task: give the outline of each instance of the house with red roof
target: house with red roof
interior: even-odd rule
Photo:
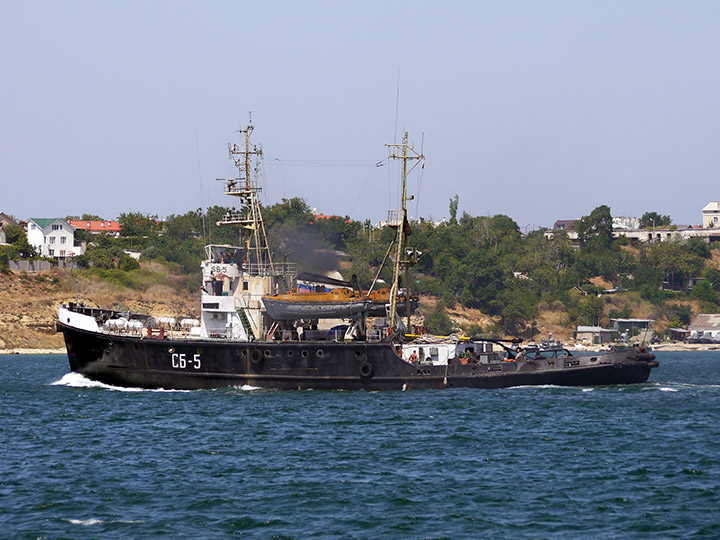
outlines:
[[[88,220],[69,220],[69,224],[78,229],[87,231],[93,233],[105,233],[110,234],[118,238],[123,227],[118,222],[109,220],[100,221]]]

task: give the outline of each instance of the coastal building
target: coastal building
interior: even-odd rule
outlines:
[[[636,217],[630,217],[618,216],[613,218],[613,229],[640,229],[640,219]]]
[[[680,328],[668,328],[666,332],[669,336],[672,341],[678,341],[683,342],[689,337],[690,331],[686,329]]]
[[[45,257],[61,259],[65,259],[83,254],[83,247],[80,245],[76,245],[74,235],[75,228],[70,225],[67,221],[59,218],[30,218],[27,223],[27,233],[28,243],[34,247],[38,254]]]
[[[557,231],[560,230],[568,231],[570,230],[574,230],[578,220],[557,220],[553,226],[553,230]]]
[[[122,230],[122,226],[118,222],[109,220],[98,221],[92,220],[69,220],[69,224],[76,229],[83,230],[96,234],[101,233],[106,233],[114,236],[119,237]]]
[[[545,236],[550,239],[554,237],[554,235],[559,233],[563,231],[572,242],[576,241],[578,237],[575,227],[579,220],[557,220],[553,225],[553,229],[544,231]]]
[[[578,326],[574,334],[574,338],[577,342],[581,342],[587,344],[602,344],[611,342],[618,332],[613,329],[607,329],[597,326]]]
[[[15,225],[17,224],[15,220],[10,216],[2,212],[0,212],[0,228],[7,227],[5,226],[11,225]]]
[[[720,343],[720,314],[698,314],[692,321],[689,327],[690,333],[688,337],[688,341],[693,342]]]
[[[651,324],[655,320],[649,319],[625,318],[611,318],[610,321],[615,332],[620,332],[638,330],[647,330]]]
[[[702,211],[702,218],[703,228],[720,228],[720,201],[714,201],[705,206]]]
[[[709,228],[695,227],[688,225],[672,225],[668,226],[642,229],[614,230],[614,236],[618,237],[622,236],[632,240],[643,242],[655,242],[678,241],[688,240],[692,238],[699,238],[707,242],[711,242],[720,241],[720,227],[716,228]]]
[[[11,217],[4,213],[0,212],[0,244],[6,244],[6,234],[4,228],[7,226],[16,224],[15,220]]]
[[[682,241],[694,238],[699,238],[708,243],[720,241],[720,201],[714,201],[706,205],[702,210],[702,225],[677,225],[640,228],[640,220],[635,217],[613,217],[613,237],[624,237],[636,242],[653,242]],[[553,230],[545,230],[545,237],[552,238],[558,231],[565,231],[571,240],[577,240],[577,234],[575,230],[578,220],[557,220],[553,226]]]
[[[335,219],[340,219],[348,223],[352,223],[352,220],[347,217],[343,217],[334,215],[325,215],[318,212],[317,208],[312,208],[312,214],[316,220],[324,219],[322,220]]]

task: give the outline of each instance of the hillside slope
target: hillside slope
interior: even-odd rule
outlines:
[[[67,270],[55,270],[35,274],[20,273],[0,274],[0,349],[39,348],[47,350],[64,347],[62,335],[56,332],[55,325],[59,304],[75,300],[77,278],[80,300],[89,305],[97,305],[105,307],[120,307],[161,316],[186,317],[199,317],[199,293],[180,292],[172,276],[165,276],[169,285],[157,284],[141,289],[135,289],[111,285],[100,280],[82,277]]]

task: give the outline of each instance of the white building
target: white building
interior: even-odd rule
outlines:
[[[720,228],[720,201],[714,201],[716,202],[711,202],[703,208],[702,213],[703,224],[703,228]]]
[[[691,342],[710,343],[720,343],[720,314],[698,314],[692,321],[689,327],[690,334],[687,340]]]
[[[613,218],[613,229],[640,229],[640,219],[636,217],[630,217],[618,216]]]
[[[74,235],[75,228],[62,219],[56,218],[32,218],[28,220],[27,229],[27,233],[28,243],[33,246],[38,253],[42,256],[52,258],[64,259],[76,256],[82,254],[83,250],[82,246],[75,246]]]

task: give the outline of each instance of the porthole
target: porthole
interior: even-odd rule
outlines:
[[[242,356],[247,356],[247,350],[243,349],[241,352]]]
[[[356,356],[359,357],[363,354],[362,353],[360,350],[356,350],[355,353]]]
[[[323,350],[318,350],[317,349],[316,354],[318,357],[322,357],[324,353],[323,354]]]
[[[270,357],[271,355],[271,354],[270,350],[265,350],[264,352],[264,356],[266,357]]]
[[[307,357],[308,356],[308,352],[305,350],[303,350],[301,354],[303,357]]]
[[[293,351],[292,350],[288,350],[287,352],[287,356],[290,357],[294,356],[293,355]]]
[[[168,350],[168,352],[172,354],[172,353],[176,352],[175,351],[174,347],[169,347]]]

